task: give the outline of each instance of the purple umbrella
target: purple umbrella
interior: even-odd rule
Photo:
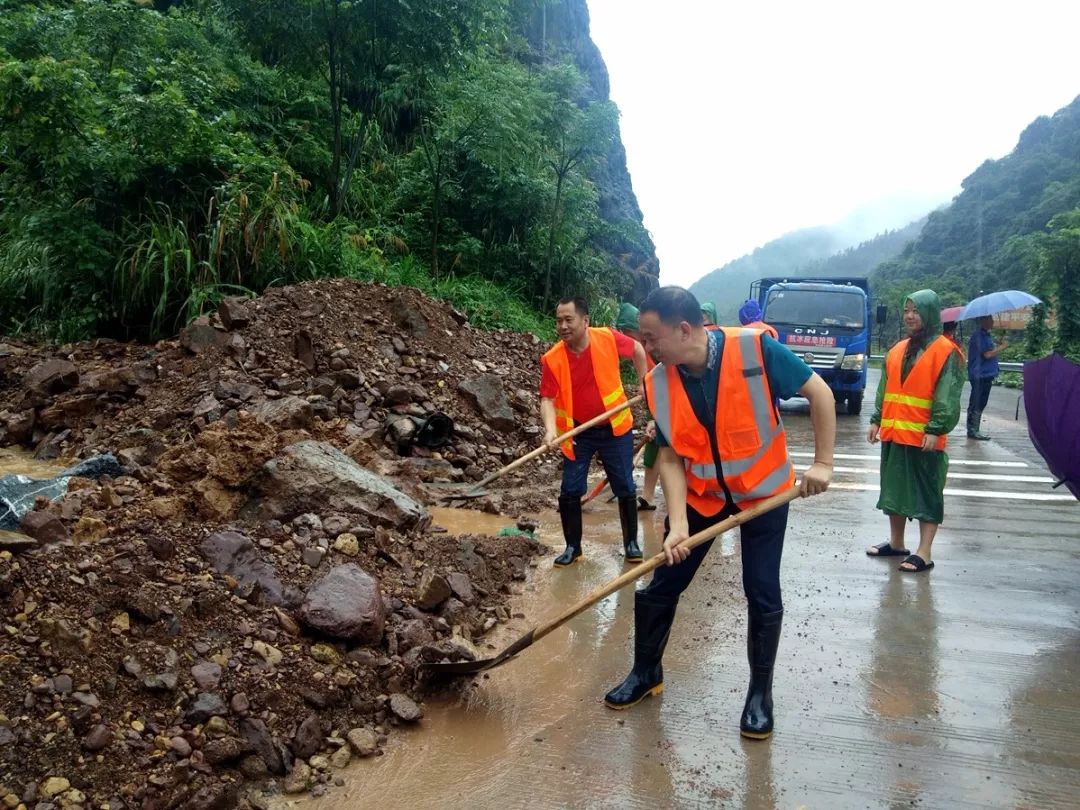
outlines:
[[[1080,366],[1056,353],[1036,361],[1024,363],[1024,399],[1030,437],[1035,447],[1045,460],[1051,472],[1058,481],[1055,487],[1063,484],[1080,500]]]

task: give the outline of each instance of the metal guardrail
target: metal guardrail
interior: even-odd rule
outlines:
[[[1024,364],[1020,362],[999,362],[999,371],[1006,371],[1023,373],[1024,368]],[[884,361],[886,355],[880,354],[871,354],[869,359]]]

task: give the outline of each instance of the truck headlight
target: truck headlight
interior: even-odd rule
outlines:
[[[844,370],[861,370],[867,356],[863,353],[859,353],[857,354],[853,354],[845,355],[842,361],[841,368]]]

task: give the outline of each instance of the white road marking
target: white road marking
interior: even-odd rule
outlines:
[[[1016,493],[1003,491],[958,489],[946,487],[944,491],[945,495],[961,497],[988,498],[987,499],[1066,502],[1076,502],[1072,495],[1063,495],[1048,493]],[[839,482],[832,482],[829,488],[834,489],[864,491],[879,491],[878,484]]]
[[[1056,479],[1048,476],[1035,476],[955,472],[951,470],[947,473],[949,478],[988,481],[1049,484],[1056,483]],[[833,468],[834,473],[858,473],[878,475],[879,469],[838,466]],[[796,465],[798,469],[803,470],[808,469],[809,465],[803,466]]]
[[[950,465],[987,466],[993,466],[1023,468],[1030,466],[1025,462],[1019,461],[1005,461],[958,459],[950,457]],[[865,460],[880,461],[880,455],[869,455],[834,453],[834,458],[848,460]],[[810,451],[803,451],[789,450],[789,455],[796,457],[814,457],[814,453]]]

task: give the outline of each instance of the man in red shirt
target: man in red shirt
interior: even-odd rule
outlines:
[[[645,352],[640,343],[610,328],[591,328],[587,302],[581,298],[567,298],[559,302],[556,311],[556,329],[561,340],[541,357],[540,411],[545,430],[544,443],[549,445],[560,435],[626,401],[619,370],[619,358],[631,358],[640,378],[644,379],[647,369]],[[581,558],[582,520],[581,497],[587,492],[587,475],[592,456],[599,453],[613,492],[618,500],[626,561],[642,561],[642,553],[637,541],[637,513],[636,490],[632,473],[633,451],[632,417],[628,408],[602,424],[585,431],[562,445],[564,460],[559,507],[566,549],[555,561],[556,566],[569,566]]]

